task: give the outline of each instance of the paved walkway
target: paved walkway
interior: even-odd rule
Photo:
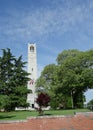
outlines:
[[[81,114],[77,114],[73,116],[56,117],[49,117],[33,118],[26,120],[28,121],[16,122],[4,122],[0,123],[0,130],[93,130],[93,113],[85,113]]]

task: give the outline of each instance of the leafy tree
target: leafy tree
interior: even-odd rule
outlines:
[[[66,95],[65,95],[61,92],[56,94],[52,97],[51,95],[50,105],[52,109],[62,109],[71,108],[71,98]]]
[[[78,52],[78,54],[76,50],[76,55],[72,56],[74,55],[66,56],[65,58],[62,62],[59,67],[58,78],[60,82],[60,88],[58,88],[60,93],[61,90],[63,90],[63,94],[64,93],[68,94],[69,97],[71,95],[73,102],[73,107],[81,107],[83,106],[84,96],[84,92],[89,88],[93,88],[93,80],[92,82],[93,76],[93,58],[91,58],[91,57],[93,53],[92,49],[91,51],[82,52]],[[63,56],[64,51],[61,55],[59,56]],[[68,53],[69,55],[69,50]]]
[[[55,83],[57,83],[52,81],[54,81],[58,78],[56,78],[57,74],[57,66],[54,64],[50,64],[46,66],[45,67],[43,71],[42,71],[41,75],[37,80],[36,87],[38,92],[43,92],[41,91],[48,93],[49,95],[53,94],[54,86],[56,86]]]
[[[36,99],[36,103],[38,104],[39,108],[35,108],[38,110],[39,114],[43,114],[42,106],[43,107],[47,107],[49,102],[50,102],[50,96],[49,98],[48,94],[44,93],[42,93],[38,94],[38,97]]]
[[[39,93],[43,92],[48,94],[49,95],[51,99],[51,103],[49,103],[53,106],[51,107],[55,106],[51,104],[55,104],[53,102],[55,97],[55,93],[57,86],[57,73],[58,69],[56,65],[54,64],[50,64],[46,66],[45,67],[42,72],[41,75],[37,80],[36,85],[36,89],[38,93]]]
[[[26,62],[23,62],[22,60],[22,56],[18,57],[20,58],[15,58],[12,54],[10,50],[10,49],[5,50],[4,48],[3,51],[2,57],[0,57],[0,94],[3,96],[8,96],[9,100],[10,100],[9,107],[7,107],[10,110],[14,110],[16,106],[17,107],[22,107],[27,105],[25,104],[29,105],[26,102],[27,96],[27,92],[28,94],[29,90],[27,90],[27,81],[29,80],[28,78],[28,74],[24,69]],[[5,107],[4,107],[5,110],[7,108]]]
[[[60,65],[61,65],[65,60],[70,58],[71,57],[75,57],[81,52],[75,49],[71,49],[73,50],[65,50],[59,54],[58,55],[56,60],[59,66]]]
[[[85,99],[84,92],[88,90],[86,89],[92,89],[93,87],[93,50],[85,51],[86,52],[75,50],[75,49],[73,50],[66,50],[59,54],[57,58],[57,65],[53,64],[47,65],[42,72],[41,75],[37,81],[37,87],[39,91],[39,92],[43,91],[48,93],[50,95],[51,99],[50,105],[54,108],[58,108],[60,104],[64,107],[62,108],[68,108],[73,107],[71,108],[78,107],[83,107],[83,103]],[[56,103],[55,105],[55,101],[56,99]]]
[[[93,110],[93,99],[92,99],[87,103],[87,107],[92,110]]]

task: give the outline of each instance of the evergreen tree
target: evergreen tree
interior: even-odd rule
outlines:
[[[29,80],[28,78],[28,74],[24,69],[26,62],[23,62],[22,60],[22,56],[18,57],[20,58],[15,58],[12,54],[10,50],[10,49],[5,50],[4,48],[3,50],[3,54],[0,58],[0,95],[4,97],[4,96],[8,96],[9,102],[8,107],[4,107],[4,109],[9,110],[14,110],[16,106],[17,107],[26,107],[27,103],[26,104],[27,94],[30,91],[27,88],[27,81]],[[4,100],[6,99],[5,97]]]

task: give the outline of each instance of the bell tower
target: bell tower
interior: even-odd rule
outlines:
[[[29,42],[28,47],[28,73],[30,73],[30,76],[29,74],[30,81],[28,81],[28,90],[29,88],[32,92],[28,94],[27,98],[27,102],[30,103],[30,109],[34,109],[35,101],[36,94],[35,91],[35,84],[37,77],[37,57],[36,44],[30,44]]]

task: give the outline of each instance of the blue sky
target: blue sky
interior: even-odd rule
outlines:
[[[93,0],[0,0],[0,55],[1,53],[1,49],[6,48],[10,48],[13,54],[17,57],[21,55],[23,56],[23,60],[27,61],[27,47],[28,43],[36,43],[37,47],[37,54],[38,72],[40,73],[44,66],[56,62],[57,55],[64,50],[73,49],[77,49],[83,51],[90,50],[88,49],[93,49]],[[88,102],[92,97],[93,100],[93,90],[87,92],[86,97]]]

